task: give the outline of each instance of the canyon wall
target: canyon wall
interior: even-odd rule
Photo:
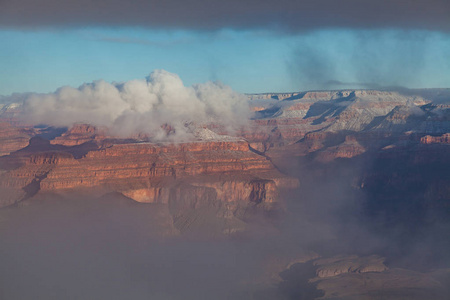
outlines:
[[[22,107],[18,104],[4,106],[0,112],[0,170],[1,207],[28,200],[38,193],[66,193],[84,190],[120,193],[136,201],[147,203],[157,203],[171,206],[175,216],[184,210],[212,207],[222,216],[231,215],[242,219],[250,207],[266,210],[274,209],[280,203],[279,190],[298,187],[298,180],[284,174],[286,170],[295,169],[295,157],[302,157],[325,164],[338,160],[381,156],[396,159],[411,149],[417,150],[413,162],[422,163],[432,157],[443,157],[449,145],[450,119],[450,107],[441,99],[438,104],[428,97],[391,91],[346,90],[248,95],[255,114],[248,125],[230,133],[224,127],[217,124],[187,124],[186,130],[192,133],[192,141],[174,143],[169,141],[175,129],[169,124],[162,124],[168,138],[166,142],[139,133],[125,138],[112,135],[107,128],[97,128],[88,124],[75,124],[69,129],[28,125],[20,117]]]

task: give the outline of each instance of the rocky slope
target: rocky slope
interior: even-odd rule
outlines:
[[[255,114],[249,125],[227,137],[223,129],[212,125],[207,127],[196,124],[187,125],[195,138],[192,142],[174,143],[156,142],[146,135],[138,135],[126,138],[112,136],[106,128],[96,128],[88,124],[75,124],[72,128],[32,127],[21,121],[21,104],[3,105],[0,114],[0,151],[1,159],[0,187],[3,191],[0,205],[5,206],[31,197],[37,193],[86,189],[119,192],[139,202],[170,204],[175,198],[186,207],[195,208],[209,201],[213,201],[212,207],[221,207],[220,215],[242,216],[247,206],[268,207],[279,201],[278,193],[280,188],[296,187],[296,180],[281,173],[279,169],[291,169],[289,158],[303,156],[326,164],[338,159],[348,159],[377,154],[396,158],[409,149],[417,149],[415,161],[426,160],[431,150],[436,157],[446,157],[450,127],[450,108],[445,98],[446,93],[377,91],[369,90],[344,90],[248,95]],[[163,124],[168,136],[173,130],[169,124]]]
[[[328,161],[341,157],[353,157],[372,150],[378,151],[384,147],[394,143],[403,143],[407,142],[418,143],[431,143],[435,141],[446,144],[446,135],[450,129],[450,113],[448,93],[441,92],[437,93],[426,92],[422,90],[405,92],[393,91],[355,90],[346,90],[342,91],[328,91],[297,93],[282,96],[278,99],[275,94],[259,95],[250,95],[251,102],[254,107],[265,108],[256,110],[252,130],[247,130],[241,134],[261,151],[272,157],[291,155],[307,155],[314,152],[318,160]],[[273,99],[272,103],[267,102],[267,98]]]
[[[217,125],[186,124],[193,139],[182,142],[169,141],[174,128],[167,124],[162,125],[168,136],[168,140],[154,140],[148,135],[139,134],[125,138],[112,135],[107,128],[97,128],[88,124],[76,124],[70,128],[31,126],[20,120],[20,105],[6,105],[0,112],[0,221],[0,234],[8,227],[22,229],[8,237],[34,236],[42,227],[26,226],[29,219],[42,226],[44,234],[56,232],[66,244],[66,233],[81,224],[82,232],[94,240],[117,231],[129,238],[139,232],[125,248],[130,249],[152,236],[172,238],[177,235],[213,236],[232,235],[233,242],[239,243],[250,235],[262,236],[260,244],[247,246],[244,254],[267,265],[245,284],[264,289],[263,298],[280,299],[279,291],[288,298],[355,299],[448,299],[449,264],[450,170],[450,99],[444,91],[360,91],[359,90],[249,95],[255,116],[248,125],[232,134]],[[60,215],[74,218],[70,224],[59,229]],[[109,240],[102,249],[88,252],[104,254],[110,246]],[[86,241],[84,237],[67,248],[73,249]],[[226,252],[236,259],[234,243]],[[196,244],[194,252],[203,255],[205,243],[199,251]],[[49,218],[48,211],[56,208],[56,213]],[[278,289],[272,298],[269,290]],[[225,254],[221,252],[212,261]]]
[[[219,231],[230,232],[244,228],[243,221],[253,208],[268,210],[276,209],[279,200],[278,189],[297,186],[297,180],[280,173],[266,157],[254,152],[246,141],[234,138],[221,140],[198,141],[179,143],[161,143],[139,142],[135,140],[117,140],[98,135],[96,129],[88,125],[77,125],[61,136],[49,141],[40,137],[32,138],[28,146],[20,150],[0,158],[2,172],[0,176],[1,202],[3,207],[28,199],[38,194],[47,192],[68,194],[82,191],[92,193],[102,194],[110,192],[118,192],[138,202],[167,204],[178,228],[182,231],[196,226],[203,227],[194,223],[206,218],[207,223],[229,220],[220,226]]]
[[[25,130],[13,126],[7,122],[2,122],[0,125],[0,156],[7,155],[13,152],[23,148],[27,146],[28,142],[31,137],[31,134]]]

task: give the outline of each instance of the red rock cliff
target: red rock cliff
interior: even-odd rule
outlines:
[[[284,176],[279,173],[268,159],[251,151],[246,141],[210,141],[212,142],[172,143],[157,144],[146,143],[118,144],[88,152],[77,160],[68,150],[39,152],[8,157],[9,161],[15,161],[18,166],[1,174],[0,186],[21,189],[33,183],[38,179],[40,191],[54,191],[84,188],[99,188],[118,191],[138,201],[168,203],[172,193],[178,189],[183,195],[181,184],[213,189],[220,201],[244,201],[257,203],[277,201],[277,181],[282,185]]]

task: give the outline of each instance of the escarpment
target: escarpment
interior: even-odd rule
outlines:
[[[218,141],[179,143],[136,143],[114,144],[88,151],[82,156],[76,159],[70,150],[74,147],[61,148],[57,151],[48,151],[17,153],[5,157],[4,161],[17,163],[2,172],[0,184],[3,188],[22,189],[44,173],[46,177],[39,180],[39,191],[44,192],[52,192],[82,189],[100,189],[119,192],[139,202],[156,203],[169,203],[170,199],[188,197],[203,199],[205,194],[213,192],[217,200],[224,202],[272,203],[277,201],[277,184],[288,186],[292,180],[279,172],[267,158],[250,150],[248,142],[236,140],[237,141]]]
[[[31,136],[31,135],[24,130],[13,126],[7,122],[0,122],[0,156],[10,154],[10,153],[26,147]]]
[[[116,192],[142,203],[169,206],[180,227],[186,229],[200,210],[208,215],[234,219],[231,223],[238,225],[253,208],[269,211],[280,205],[280,190],[298,188],[298,179],[284,174],[298,174],[299,167],[305,162],[327,165],[337,161],[375,159],[384,163],[402,161],[416,167],[447,162],[450,127],[450,108],[442,100],[438,103],[423,96],[390,91],[356,90],[344,90],[248,95],[254,115],[245,125],[230,133],[225,126],[213,123],[207,124],[186,123],[184,128],[188,137],[184,142],[169,142],[177,129],[169,124],[161,124],[162,133],[166,133],[165,139],[157,139],[150,133],[138,133],[128,136],[114,136],[114,132],[88,124],[75,124],[69,128],[57,128],[20,123],[20,104],[10,106],[0,111],[0,206],[7,206],[28,199],[39,193],[69,193],[82,191],[102,193]],[[374,182],[380,175],[373,171],[358,180],[366,183],[366,188],[377,186]],[[446,194],[446,178],[441,185],[429,185],[424,193]]]

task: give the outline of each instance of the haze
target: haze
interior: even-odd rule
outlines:
[[[335,299],[448,299],[450,294],[450,148],[450,2],[446,0],[311,0],[297,1],[249,0],[129,1],[107,0],[1,0],[0,13],[0,299]]]

